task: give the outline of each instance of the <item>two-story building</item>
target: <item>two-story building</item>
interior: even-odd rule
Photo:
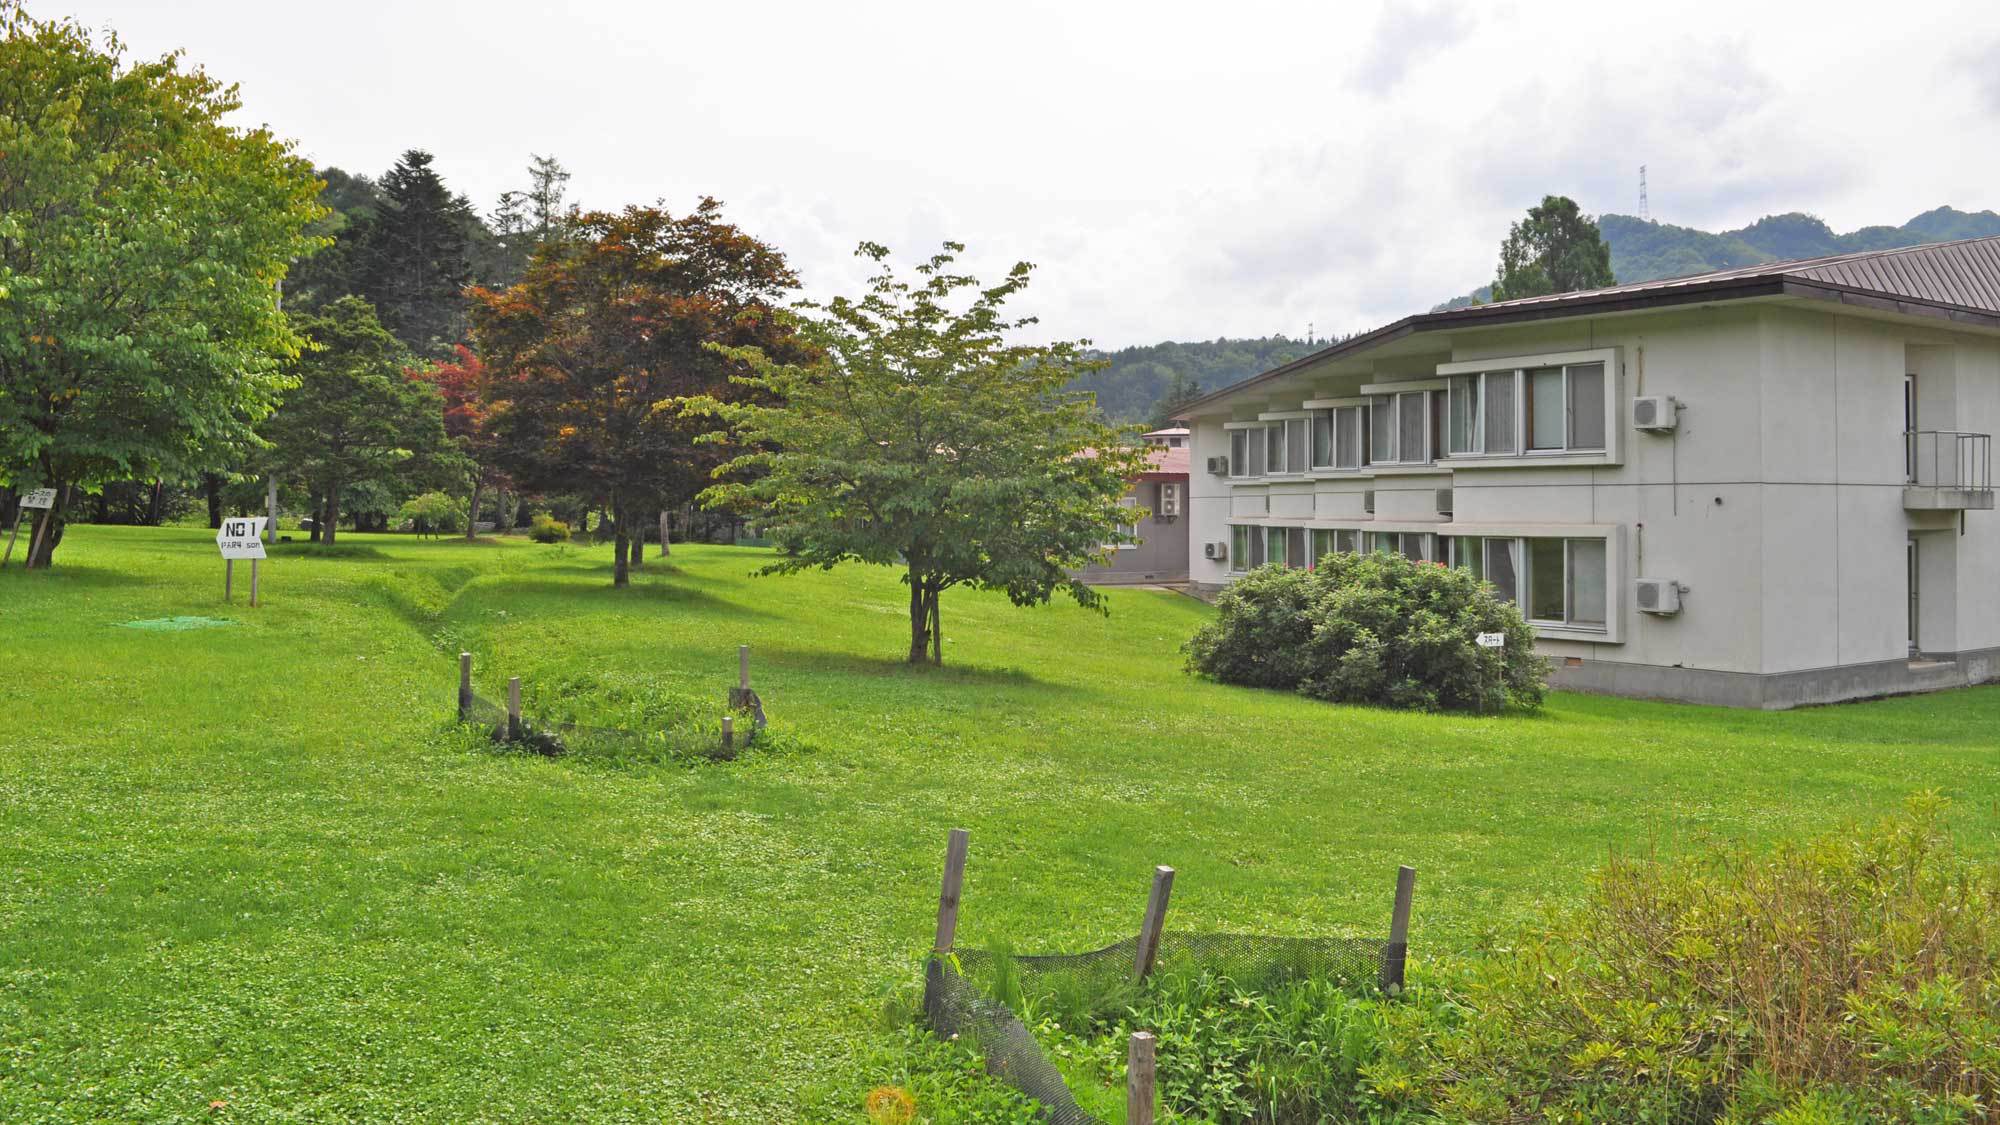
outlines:
[[[1118,541],[1107,545],[1107,560],[1076,571],[1078,577],[1090,584],[1183,584],[1189,581],[1189,534],[1184,512],[1189,476],[1188,429],[1170,426],[1141,435],[1148,457],[1148,468],[1135,479],[1120,504],[1134,510],[1133,521],[1125,526]]]
[[[1342,342],[1189,405],[1191,581],[1208,592],[1262,563],[1308,566],[1328,551],[1380,549],[1471,569],[1520,606],[1556,666],[1555,684],[1576,689],[1772,708],[1982,682],[2000,674],[2000,516],[1993,513],[1989,436],[2000,423],[2000,237],[1755,267],[1416,315]]]

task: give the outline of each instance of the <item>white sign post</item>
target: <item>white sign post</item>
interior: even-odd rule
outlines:
[[[217,533],[216,541],[221,555],[225,561],[225,602],[231,599],[233,582],[233,562],[240,557],[251,561],[251,583],[250,604],[254,609],[258,604],[258,561],[266,557],[265,547],[261,535],[268,517],[234,517],[224,519]]]
[[[45,512],[53,507],[56,493],[54,488],[39,488],[23,494],[17,507],[16,517],[11,529],[4,555],[0,555],[0,567],[4,567],[10,561],[22,516],[28,509],[39,509]],[[32,565],[34,548],[40,534],[40,521],[38,520],[36,532],[32,533],[28,565]]]
[[[1505,639],[1504,632],[1479,633],[1476,637],[1476,643],[1479,647],[1496,649],[1504,647]]]

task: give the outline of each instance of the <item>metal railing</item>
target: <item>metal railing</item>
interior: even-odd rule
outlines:
[[[1992,492],[1990,453],[1991,435],[1953,431],[1906,431],[1906,469],[1909,484],[1916,487],[1983,492]]]

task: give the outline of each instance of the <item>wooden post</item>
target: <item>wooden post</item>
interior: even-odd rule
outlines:
[[[941,956],[950,952],[953,946],[960,905],[963,877],[969,842],[969,830],[958,828],[950,831],[940,896],[934,949],[934,953]]]
[[[231,601],[233,592],[233,559],[225,559],[225,602]]]
[[[1134,1031],[1130,1038],[1128,1054],[1127,1108],[1126,1125],[1153,1125],[1155,1112],[1155,1092],[1156,1068],[1154,1035],[1146,1031]]]
[[[13,523],[7,543],[4,555],[0,555],[0,568],[4,568],[11,559],[22,516],[26,509],[17,504],[16,518]]]
[[[1409,924],[1416,872],[1412,866],[1399,867],[1389,940],[1384,950],[1379,982],[1384,991],[1399,990],[1403,986],[1407,956]]]
[[[733,716],[726,714],[722,717],[722,749],[726,754],[734,750]]]
[[[250,561],[250,607],[255,608],[259,606],[259,560],[253,557]]]
[[[267,476],[267,493],[266,497],[267,513],[267,528],[268,542],[274,544],[278,542],[278,528],[279,520],[277,482],[275,476]]]
[[[659,531],[660,557],[666,557],[670,554],[669,547],[669,519],[667,511],[663,510],[658,515]]]
[[[24,569],[32,570],[40,542],[46,530],[52,509],[42,509],[39,516],[31,523],[31,531],[30,544],[27,555],[24,559]]]
[[[521,681],[519,676],[509,678],[508,687],[507,714],[507,741],[519,741],[522,731],[521,708]]]
[[[1172,867],[1157,865],[1139,940],[1135,963],[1135,980],[1143,981],[1153,970],[1157,955],[1175,873]]]
[[[459,656],[459,681],[457,702],[459,721],[464,722],[470,720],[473,703],[472,676],[472,654],[462,651]]]

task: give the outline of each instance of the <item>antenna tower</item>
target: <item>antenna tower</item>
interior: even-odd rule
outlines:
[[[1644,221],[1650,221],[1649,205],[1647,185],[1646,165],[1641,164],[1639,171],[1639,217]]]

